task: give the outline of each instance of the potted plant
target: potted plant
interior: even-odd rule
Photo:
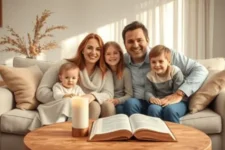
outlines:
[[[63,25],[59,25],[48,27],[44,29],[43,29],[46,24],[46,21],[48,17],[52,14],[52,12],[48,10],[44,10],[40,18],[37,14],[35,25],[32,34],[28,33],[27,34],[27,39],[26,41],[24,37],[19,36],[14,30],[14,29],[9,26],[7,26],[7,30],[9,31],[10,35],[1,37],[0,41],[0,45],[4,45],[5,47],[2,51],[11,51],[25,55],[28,58],[34,58],[38,55],[44,51],[46,51],[57,48],[58,44],[54,41],[52,41],[45,43],[42,44],[39,42],[48,37],[53,37],[52,31],[57,30],[63,30],[67,28],[67,27]]]

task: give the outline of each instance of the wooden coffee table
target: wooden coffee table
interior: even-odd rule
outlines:
[[[169,127],[174,134],[178,141],[179,142],[162,142],[140,141],[135,140],[121,141],[99,142],[87,142],[87,137],[82,137],[78,138],[72,137],[72,122],[64,122],[42,127],[29,133],[24,137],[24,141],[25,147],[29,150],[52,150],[50,149],[59,150],[95,150],[93,149],[100,150],[126,150],[124,149],[133,150],[159,150],[163,149],[170,150],[211,150],[212,148],[211,139],[204,133],[194,128],[182,125],[169,122],[166,122]]]

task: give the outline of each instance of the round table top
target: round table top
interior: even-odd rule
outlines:
[[[32,150],[48,150],[52,149],[57,150],[73,150],[77,149],[82,150],[94,150],[92,149],[101,150],[115,150],[119,149],[126,150],[124,149],[135,150],[157,150],[161,149],[172,150],[211,150],[212,148],[211,139],[203,132],[194,128],[179,124],[168,122],[166,123],[175,136],[178,142],[163,142],[141,141],[136,140],[120,141],[115,141],[93,142],[87,142],[88,137],[72,137],[72,122],[65,122],[63,123],[58,123],[46,126],[44,126],[33,131],[28,133],[24,138],[24,143],[26,148]]]

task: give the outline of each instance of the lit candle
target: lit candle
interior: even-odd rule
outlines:
[[[72,128],[73,130],[72,135],[76,137],[79,136],[86,136],[87,134],[88,129],[89,125],[89,102],[87,98],[77,96],[73,98],[72,103]]]

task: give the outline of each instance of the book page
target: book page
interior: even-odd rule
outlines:
[[[171,133],[169,129],[165,123],[164,121],[159,118],[148,116],[141,114],[134,114],[130,116],[130,120],[131,126],[133,133],[137,130],[142,129],[146,129],[151,130],[156,132],[167,133]]]
[[[99,120],[94,121],[90,136],[90,139],[92,139],[95,134],[101,134],[108,133],[120,130],[129,130],[131,133],[131,128],[128,116],[123,114],[117,114],[119,115],[114,115],[109,117],[101,118],[97,119]]]

